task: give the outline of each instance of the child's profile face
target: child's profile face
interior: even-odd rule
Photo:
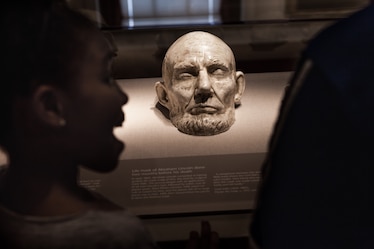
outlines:
[[[111,76],[111,65],[114,58],[114,52],[107,42],[102,36],[95,35],[94,37],[81,54],[74,65],[79,67],[73,80],[68,95],[68,113],[66,113],[66,128],[71,144],[69,145],[76,163],[80,164],[88,168],[102,172],[110,171],[116,167],[120,153],[124,148],[124,144],[113,135],[113,131],[114,127],[121,126],[124,120],[124,114],[121,107],[128,101],[127,96],[118,86]]]

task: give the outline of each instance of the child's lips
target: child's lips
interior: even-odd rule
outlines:
[[[120,116],[119,114],[119,117],[115,123],[114,127],[121,127],[124,121],[125,121],[125,117],[124,113],[121,112]]]

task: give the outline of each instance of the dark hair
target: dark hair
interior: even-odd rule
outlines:
[[[11,127],[12,103],[15,96],[25,96],[29,95],[34,87],[40,84],[53,84],[63,88],[67,87],[72,78],[74,67],[70,65],[78,58],[77,54],[82,55],[80,51],[85,47],[84,40],[88,33],[98,29],[89,19],[77,12],[69,8],[64,1],[54,0],[33,0],[13,1],[11,0],[1,4],[2,6],[0,21],[0,29],[2,33],[0,39],[1,59],[0,73],[1,77],[0,88],[0,115],[3,117],[0,123],[0,145],[6,147],[6,136]]]

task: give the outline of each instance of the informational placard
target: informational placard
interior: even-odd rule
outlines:
[[[127,145],[121,156],[119,164],[116,170],[108,174],[100,174],[82,169],[81,176],[81,184],[88,188],[99,192],[113,201],[139,215],[180,214],[206,212],[249,210],[253,208],[258,183],[260,179],[261,165],[266,155],[268,142],[277,116],[282,97],[290,76],[289,72],[275,73],[246,74],[246,87],[242,100],[242,105],[235,110],[236,121],[227,132],[211,136],[197,136],[187,135],[178,131],[162,113],[156,108],[157,100],[154,84],[159,78],[150,78],[126,80],[119,80],[120,87],[129,95],[129,101],[123,108],[126,118],[122,127],[115,130],[115,135]]]

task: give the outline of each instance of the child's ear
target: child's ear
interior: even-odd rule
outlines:
[[[159,103],[165,107],[169,109],[169,100],[167,94],[165,83],[161,81],[159,81],[155,83],[155,88]]]
[[[61,90],[57,89],[58,88],[48,85],[40,85],[34,90],[32,98],[32,107],[37,118],[43,123],[50,126],[57,127],[65,126],[66,122],[64,115],[64,110],[62,94]]]

